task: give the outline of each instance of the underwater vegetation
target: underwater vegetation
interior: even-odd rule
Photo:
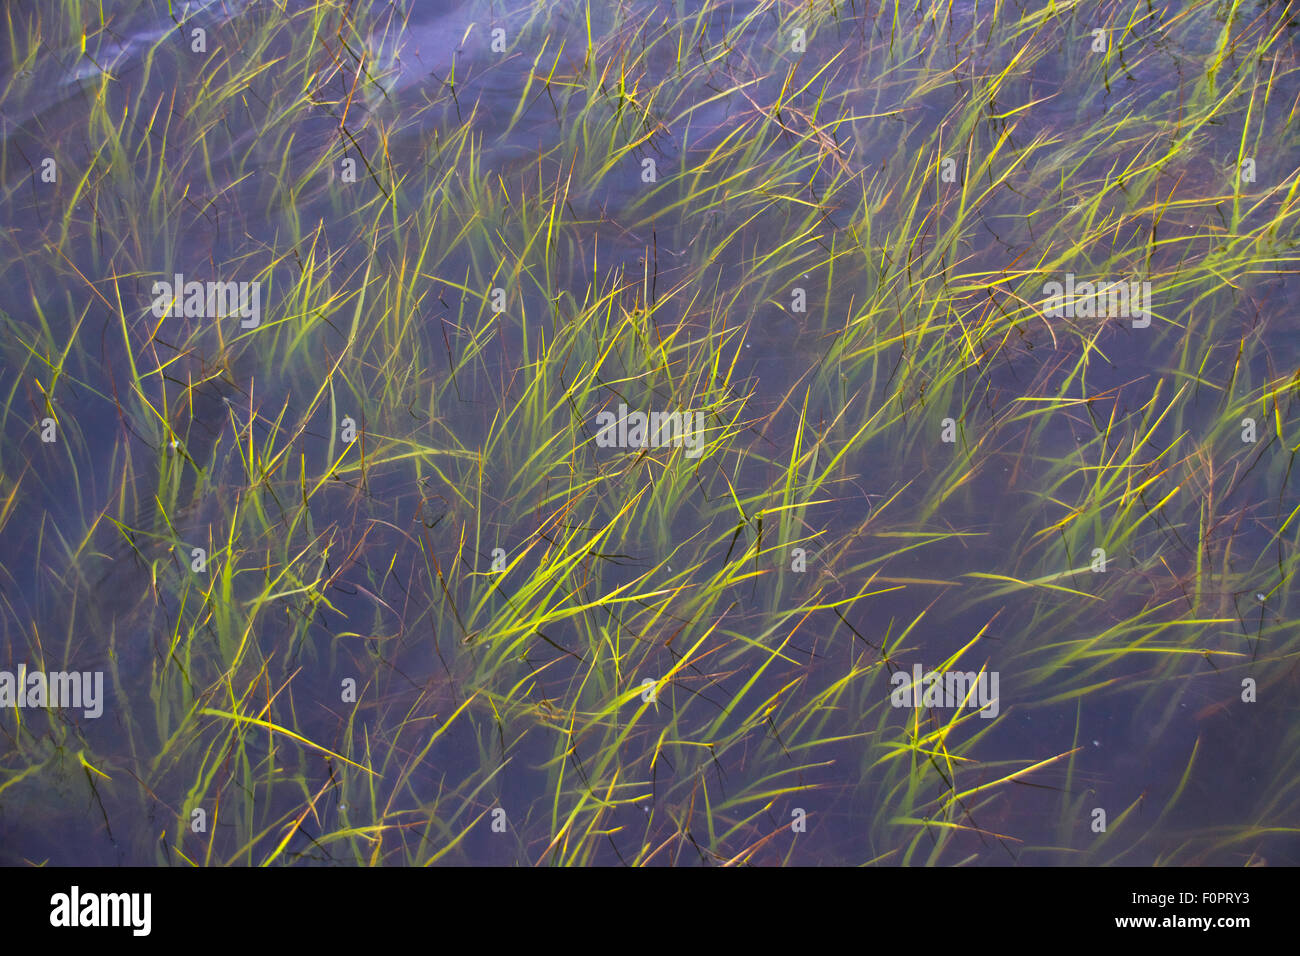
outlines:
[[[5,6],[0,81],[0,863],[23,864],[1248,865],[1300,864],[1300,629],[1296,629],[1300,445],[1300,64],[1295,3],[738,0],[518,0],[401,5],[377,0],[49,3]]]

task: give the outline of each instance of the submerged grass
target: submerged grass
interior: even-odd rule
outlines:
[[[272,865],[291,863],[1245,863],[1296,858],[1295,720],[1286,705],[1300,652],[1290,614],[1300,506],[1292,486],[1300,364],[1282,305],[1296,290],[1296,54],[1291,5],[953,4],[526,4],[438,21],[438,33],[395,44],[420,26],[387,3],[263,4],[176,24],[145,2],[93,24],[65,3],[34,24],[9,11],[6,87],[3,390],[3,660],[47,670],[104,668],[111,684],[105,719],[16,709],[1,717],[0,806],[85,833],[84,861]],[[261,321],[153,315],[154,280],[259,281]],[[1000,673],[999,710],[893,706],[893,674],[924,670]],[[1150,322],[1045,313],[1046,282],[1151,282]],[[597,417],[620,408],[703,416],[699,441],[606,448]],[[43,96],[74,64],[44,51],[98,49],[154,15],[166,27],[133,59]],[[67,850],[32,838],[5,842],[9,862],[59,860]],[[1228,768],[1250,783],[1205,806]]]

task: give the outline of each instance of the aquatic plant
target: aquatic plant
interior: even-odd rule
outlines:
[[[1292,5],[1061,3],[521,3],[499,10],[471,5],[426,24],[386,3],[328,1],[166,14],[163,3],[125,2],[99,22],[62,2],[38,22],[6,9],[2,353],[0,663],[107,672],[109,706],[97,722],[53,709],[0,711],[0,859],[67,861],[46,833],[79,834],[78,862],[183,864],[394,863],[1240,863],[1296,856],[1296,722],[1286,703],[1300,649],[1290,618],[1300,503],[1292,486],[1299,359],[1284,306],[1295,290],[1297,64]],[[153,283],[173,277],[260,283],[257,325],[193,309],[155,315]],[[938,674],[998,674],[998,705],[897,707],[890,694],[915,665]],[[1149,316],[1043,312],[1065,277],[1083,284],[1150,283]],[[620,431],[622,448],[599,439],[605,422],[632,412],[703,417],[697,445]],[[40,97],[50,73],[73,77],[70,96]],[[123,55],[91,71],[80,60],[111,43]]]

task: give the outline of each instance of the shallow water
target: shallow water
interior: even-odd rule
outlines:
[[[1096,675],[1119,685],[1058,701],[1032,675],[1042,659],[998,659],[998,646],[1083,640],[1185,590],[1195,550],[1119,556],[1112,571],[1134,582],[1122,598],[1077,607],[1021,591],[1000,595],[971,575],[1042,576],[1042,552],[1025,553],[1030,522],[1054,522],[1052,468],[1097,434],[1081,410],[1029,447],[1002,438],[962,489],[922,528],[962,531],[961,540],[898,554],[881,563],[882,576],[908,583],[841,617],[820,619],[786,649],[805,667],[809,686],[824,686],[865,650],[921,619],[897,652],[900,667],[935,667],[989,626],[991,648],[961,662],[1003,672],[999,720],[972,719],[955,737],[997,728],[975,746],[985,783],[1020,765],[1080,748],[1069,773],[1058,763],[970,811],[969,822],[1015,839],[971,838],[939,863],[1157,862],[1193,843],[1196,863],[1300,862],[1300,840],[1284,831],[1215,843],[1216,827],[1296,827],[1295,799],[1259,790],[1279,772],[1263,741],[1294,740],[1294,661],[1274,662],[1259,682],[1272,689],[1246,717],[1231,707],[1238,681],[1205,666],[1172,676],[1129,659]],[[26,623],[72,638],[67,656],[83,668],[119,661],[123,695],[151,717],[143,735],[120,713],[76,727],[83,747],[105,758],[120,781],[152,771],[149,797],[120,782],[89,792],[76,761],[43,756],[54,736],[22,742],[4,712],[0,788],[0,861],[180,863],[157,838],[183,804],[195,758],[157,757],[186,707],[176,677],[163,692],[160,674],[178,663],[167,633],[197,594],[184,583],[184,553],[162,535],[131,545],[105,521],[84,547],[51,548],[47,540],[80,541],[99,512],[156,532],[163,509],[192,541],[220,549],[223,519],[248,476],[233,436],[253,417],[255,434],[272,435],[282,408],[297,414],[314,400],[303,369],[258,376],[260,355],[201,332],[205,353],[180,351],[170,372],[179,383],[222,373],[171,412],[196,469],[179,469],[166,510],[152,498],[170,448],[146,439],[153,422],[120,397],[130,390],[120,322],[53,257],[42,273],[31,259],[3,271],[9,322],[36,328],[38,311],[92,325],[99,353],[79,356],[75,441],[65,458],[15,457],[28,409],[6,416],[5,474],[28,468],[41,491],[0,528],[5,553],[37,555],[6,568],[0,669],[32,653]],[[452,527],[473,527],[475,512],[431,478],[419,487],[387,473],[361,494],[345,481],[322,492],[329,519],[352,529],[324,563],[332,608],[283,603],[247,635],[268,662],[263,699],[292,680],[298,731],[341,751],[366,738],[405,756],[423,747],[401,722],[417,701],[444,716],[468,697],[479,650],[452,633],[433,633],[438,616],[382,560],[422,554],[413,537],[458,554]],[[477,181],[537,189],[562,177],[568,132],[550,93],[519,94],[555,61],[572,70],[583,60],[588,28],[581,3],[470,3],[376,9],[364,38],[379,81],[350,104],[357,154],[454,193],[472,177],[438,144],[466,124],[482,139]],[[173,233],[141,235],[129,272],[115,286],[129,303],[144,304],[156,274],[215,278],[273,247],[264,300],[270,304],[308,250],[284,239],[306,222],[339,257],[330,280],[354,292],[365,257],[328,186],[311,186],[286,206],[279,166],[310,167],[337,135],[334,115],[309,115],[287,156],[265,155],[237,117],[204,171],[192,155],[174,173],[190,190]],[[704,213],[631,175],[567,184],[568,242],[547,280],[581,303],[596,278],[621,284],[627,309],[659,304],[688,317],[708,282],[752,273],[794,220],[788,208],[719,204]],[[849,257],[801,274],[811,309],[797,314],[783,306],[789,276],[753,285],[730,323],[749,322],[734,377],[747,397],[745,445],[777,465],[747,463],[730,477],[741,495],[766,487],[790,452],[798,419],[790,394],[823,372],[830,335],[877,286],[880,264]],[[936,39],[928,64],[868,60],[889,69],[834,105],[857,118],[839,127],[811,184],[829,189],[840,163],[884,175],[900,144],[922,143],[978,76],[1007,67],[986,42],[991,4],[955,4],[950,25],[915,17],[911,27]],[[1206,21],[1108,89],[1068,89],[1071,48],[1012,73],[997,101],[1004,110],[1050,93],[1056,98],[1024,115],[1014,138],[1057,137],[1068,155],[1076,132],[1110,113],[1177,100],[1192,82],[1177,71],[1212,46],[1216,24]],[[529,824],[545,816],[554,740],[536,731],[509,740],[456,727],[412,767],[385,769],[383,796],[422,808],[444,787],[490,776],[492,799],[464,794],[470,818],[495,801]],[[893,796],[872,789],[862,740],[825,744],[798,779],[823,788],[799,797],[818,821],[787,861],[858,863],[887,854],[875,817]],[[719,97],[738,77],[693,83],[660,109],[651,142],[661,170],[694,170],[783,92],[785,77],[773,72]],[[105,70],[49,55],[0,102],[8,174],[41,155],[46,141],[86,135],[76,122]],[[850,530],[897,495],[886,514],[919,514],[952,456],[947,444],[876,440],[847,494],[809,513],[821,529]],[[116,103],[149,103],[171,83],[193,96],[199,71],[165,46],[169,28],[157,3],[100,41],[120,78],[103,93]],[[527,348],[525,329],[509,326],[466,376],[464,401],[440,406],[429,430],[468,445],[485,440]],[[1289,589],[1265,576],[1291,559],[1283,540],[1276,560],[1252,557],[1200,607],[1224,621],[1222,643],[1290,620]],[[1274,318],[1300,299],[1296,273],[1279,269],[1207,295],[1208,308],[1231,312],[1231,328],[1217,330],[1212,372],[1219,373],[1259,314]],[[1120,416],[1139,410],[1173,359],[1130,331],[1120,329],[1088,371],[1093,393],[1121,389]],[[445,333],[474,302],[455,285],[495,274],[471,240],[430,254],[425,341],[440,356]],[[611,839],[596,859],[614,864],[639,842],[698,825],[695,788],[679,779],[612,813],[628,842]],[[1229,491],[1253,510],[1225,547],[1257,557],[1298,502],[1293,477],[1262,468]],[[1050,329],[1024,330],[1018,352],[987,375],[989,415],[1060,381]],[[1009,195],[963,252],[966,272],[1003,270],[1035,248],[1035,229]],[[696,5],[622,4],[593,6],[591,33],[635,47]],[[1102,803],[1113,820],[1140,798],[1147,826],[1126,857],[1114,848],[1088,858],[1087,809]],[[516,461],[488,461],[487,489],[515,511],[499,536],[508,552],[529,536],[531,507],[511,488]],[[547,846],[498,839],[483,823],[458,846],[458,863],[536,860]],[[849,13],[809,37],[809,58],[863,50],[881,28]],[[605,587],[628,581],[666,559],[650,523],[618,545],[628,565],[603,568]],[[2,213],[14,243],[45,235],[56,205],[13,191]],[[738,692],[752,675],[722,667],[685,676],[678,694],[707,708]],[[741,631],[765,631],[794,585],[737,587]],[[562,655],[539,670],[529,698],[539,712],[571,691],[576,666]],[[732,751],[701,777],[722,793],[762,775],[762,759]],[[1266,360],[1251,352],[1254,375],[1300,362],[1300,335],[1272,321]],[[102,282],[119,256],[90,227],[73,242],[79,269]],[[224,42],[254,31],[264,9],[226,4],[211,28]],[[679,515],[673,545],[726,523],[712,501]],[[348,719],[337,705],[339,679],[369,673],[371,693]],[[1300,91],[1300,74],[1285,73],[1260,123],[1279,123]],[[717,39],[755,9],[741,2],[718,5],[701,29]],[[324,404],[304,429],[303,447],[322,457],[334,425]],[[1205,130],[1204,153],[1234,157],[1242,134],[1229,126]],[[292,842],[292,858],[336,863],[350,856],[306,838]],[[878,731],[842,713],[889,693],[878,680],[874,699],[846,699],[836,711],[836,733]],[[1160,307],[1195,320],[1199,289],[1168,289]],[[958,77],[904,100],[907,73],[945,75],[959,63]],[[302,792],[277,791],[257,813],[267,822],[301,805]],[[778,26],[771,10],[754,19],[742,40],[765,50]],[[833,421],[841,410],[830,387],[810,399],[808,420]],[[530,318],[556,314],[538,284],[517,293]],[[1218,402],[1209,388],[1183,425],[1210,428]],[[661,50],[649,59],[645,89],[671,76],[676,60]],[[311,355],[328,365],[344,341],[322,328]],[[899,537],[863,535],[873,561],[902,547]],[[883,399],[885,388],[865,373],[838,387]],[[754,696],[778,693],[790,672],[774,670],[755,683]],[[357,821],[333,794],[319,808],[327,820]],[[544,635],[554,647],[580,646],[578,625]],[[1195,745],[1198,773],[1165,816]],[[789,820],[785,801],[752,826],[767,832]],[[278,544],[271,533],[243,544],[251,562]],[[423,196],[416,190],[394,200],[394,215],[415,214]],[[313,793],[335,771],[293,769]],[[885,199],[872,212],[883,224],[907,213]],[[240,756],[275,762],[262,737]],[[233,601],[254,599],[255,579],[235,582]],[[1260,155],[1261,175],[1277,174],[1288,160]],[[143,57],[164,46],[142,89]],[[410,422],[378,421],[376,434],[396,434]],[[14,780],[38,755],[48,772]],[[808,114],[818,107],[811,93],[788,102]],[[784,850],[763,851],[752,862],[782,862]],[[585,142],[575,152],[596,157],[607,143]],[[105,196],[99,216],[128,215]],[[5,369],[5,391],[20,389],[17,372]],[[694,249],[720,249],[702,268]],[[365,556],[347,560],[365,532]]]

